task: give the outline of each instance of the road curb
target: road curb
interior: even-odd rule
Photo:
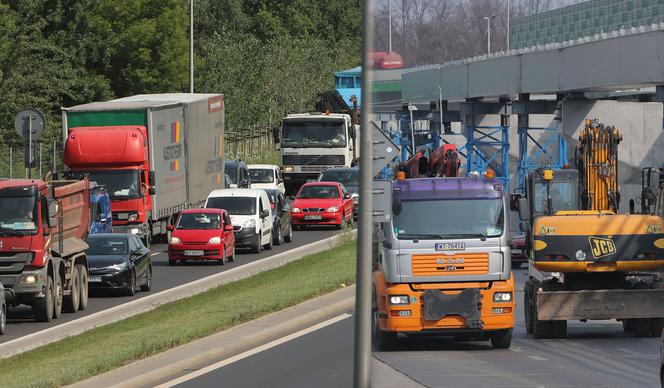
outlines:
[[[164,352],[74,384],[68,387],[77,388],[94,388],[102,386],[127,387],[153,386],[160,382],[171,379],[219,360],[225,359],[250,349],[352,310],[354,305],[355,293],[355,286],[353,285],[257,319]]]
[[[152,310],[160,306],[177,300],[196,295],[218,286],[240,280],[254,275],[301,259],[306,256],[318,253],[332,248],[341,243],[345,237],[342,233],[313,243],[305,245],[262,259],[258,260],[166,290],[153,294],[86,316],[0,344],[0,359],[4,359],[63,339],[72,336]],[[356,231],[352,230],[352,235],[356,236]]]

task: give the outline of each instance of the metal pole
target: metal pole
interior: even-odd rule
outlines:
[[[190,0],[190,29],[189,38],[190,51],[189,55],[190,85],[190,93],[194,93],[194,58],[193,37],[194,31],[193,27],[194,23],[194,8],[193,4],[194,0]]]
[[[411,102],[409,102],[410,123],[411,134],[412,148],[412,152],[411,156],[415,155],[416,149],[415,139],[414,132],[414,126],[413,115],[412,110],[413,112],[413,106]]]
[[[490,54],[491,52],[491,27],[490,23],[491,17],[487,18],[487,54]]]
[[[391,7],[391,2],[392,1],[388,0],[388,29],[389,53],[393,52],[392,51],[392,26],[391,22],[392,18]]]
[[[442,97],[442,87],[439,86],[439,107],[440,113],[439,111],[440,119],[440,128],[439,132],[442,134],[444,132],[443,123],[443,116]]]
[[[41,178],[42,176],[42,143],[40,143],[39,146],[39,173],[38,177]]]
[[[28,118],[29,124],[28,130],[29,134],[28,139],[29,137],[28,150],[28,162],[29,160],[28,167],[27,172],[28,172],[27,176],[29,180],[31,177],[31,172],[33,160],[32,137],[32,121],[33,117],[29,116]]]
[[[13,148],[11,145],[9,148],[9,178],[11,179],[13,176]]]
[[[510,25],[511,5],[511,0],[508,0],[507,3],[507,44],[506,51],[509,51],[510,49]]]
[[[354,388],[370,388],[371,330],[372,251],[372,216],[373,210],[372,187],[373,143],[369,110],[372,105],[372,95],[371,70],[369,66],[369,53],[373,51],[373,0],[367,0],[363,3],[363,37],[362,66],[363,70],[361,91],[362,105],[367,108],[361,116],[360,146],[362,153],[360,160],[360,196],[359,219],[357,243],[357,278],[355,308],[354,376]]]
[[[52,173],[55,174],[56,174],[57,168],[56,160],[57,156],[57,144],[55,139],[53,142],[53,166]]]

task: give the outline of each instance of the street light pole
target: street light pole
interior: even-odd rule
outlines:
[[[388,33],[389,49],[388,53],[392,53],[392,26],[391,22],[392,18],[391,8],[391,4],[390,0],[388,0]]]
[[[490,23],[491,19],[496,17],[495,13],[494,15],[488,17],[484,17],[484,18],[487,22],[487,55],[491,53],[491,27]]]
[[[511,0],[508,0],[507,3],[507,44],[506,51],[509,51],[510,49],[510,26],[511,6]]]

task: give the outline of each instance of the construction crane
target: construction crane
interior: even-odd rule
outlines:
[[[518,210],[520,218],[528,227],[526,248],[529,253],[529,277],[524,287],[524,311],[527,332],[534,334],[535,338],[555,338],[566,337],[568,320],[583,320],[615,319],[622,321],[625,332],[633,332],[638,336],[660,336],[664,322],[664,289],[660,288],[656,276],[650,276],[640,271],[654,271],[664,266],[664,223],[660,217],[646,214],[617,214],[620,198],[618,187],[618,146],[623,137],[619,130],[594,120],[587,120],[576,151],[576,169],[560,169],[540,168],[527,174],[525,197],[515,193],[511,200],[512,210]]]

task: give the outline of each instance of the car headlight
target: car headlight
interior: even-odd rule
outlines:
[[[284,166],[283,171],[286,172],[292,172],[294,171],[294,167],[292,166]]]
[[[138,218],[138,214],[136,213],[134,213],[129,215],[128,220],[129,222],[136,221]]]
[[[508,302],[512,301],[512,292],[498,292],[494,293],[494,302]]]
[[[301,211],[302,210],[296,207],[292,207],[294,208],[291,208],[291,213],[300,213]]]
[[[139,229],[137,228],[132,228],[131,230],[130,228],[130,233],[133,234],[137,234],[139,233]]]
[[[169,244],[173,244],[175,245],[180,244],[182,243],[180,239],[177,237],[172,236],[169,242]]]
[[[245,221],[242,226],[244,228],[248,228],[255,227],[256,225],[255,219],[250,219],[246,221]]]
[[[406,295],[393,295],[389,296],[389,304],[392,305],[404,305],[409,304],[409,297]]]
[[[331,206],[333,207],[329,207],[326,211],[332,213],[338,212],[339,210],[340,209],[336,206]]]
[[[107,269],[110,269],[116,271],[121,271],[127,268],[127,264],[126,262],[122,262],[122,263],[115,264],[107,267]]]
[[[221,243],[221,238],[218,236],[216,236],[209,239],[208,244],[213,245],[217,245]]]

